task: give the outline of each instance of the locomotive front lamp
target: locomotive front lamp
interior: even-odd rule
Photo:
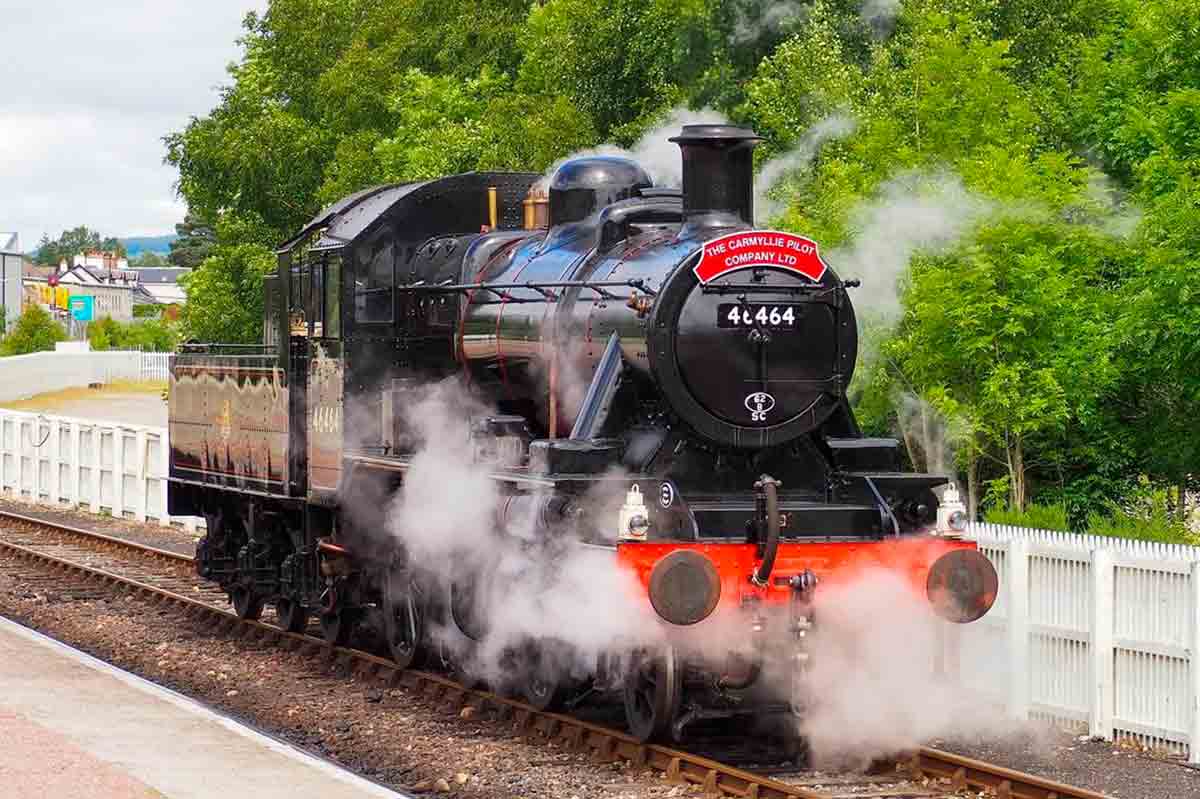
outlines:
[[[625,504],[621,507],[618,525],[618,538],[624,540],[645,541],[650,528],[649,513],[643,499],[640,487],[635,483],[627,492]]]

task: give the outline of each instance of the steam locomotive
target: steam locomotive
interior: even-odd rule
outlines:
[[[404,532],[380,539],[415,456],[407,411],[424,385],[455,377],[493,410],[463,425],[475,460],[506,498],[496,524],[519,512],[543,538],[573,535],[604,551],[633,577],[671,642],[595,665],[584,683],[529,666],[552,641],[530,641],[534,656],[514,661],[526,698],[542,707],[597,688],[621,694],[631,731],[642,740],[679,735],[696,719],[769,710],[801,712],[796,695],[766,697],[755,692],[766,667],[802,672],[814,602],[823,585],[875,567],[901,575],[949,622],[968,623],[987,613],[997,593],[996,573],[973,544],[959,537],[965,517],[937,499],[946,476],[903,472],[896,440],[863,437],[846,398],[857,355],[857,328],[850,290],[807,237],[753,228],[752,155],[758,136],[733,125],[687,125],[672,139],[682,152],[682,189],[658,187],[637,162],[614,156],[579,157],[560,164],[547,181],[531,173],[471,173],[362,191],[325,208],[278,251],[278,271],[266,279],[263,345],[190,344],[175,358],[169,392],[171,449],[169,511],[206,517],[207,533],[197,546],[197,569],[226,590],[239,616],[256,619],[270,603],[281,627],[299,632],[315,617],[329,642],[344,643],[355,629],[373,630],[402,666],[439,651],[428,630],[435,621],[473,637],[471,575],[434,574],[406,548]],[[734,621],[743,645],[718,656],[697,645],[717,612]],[[596,504],[596,486],[615,488],[618,503]]]

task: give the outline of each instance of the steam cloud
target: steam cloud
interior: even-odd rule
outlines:
[[[860,17],[876,37],[881,39],[889,36],[894,29],[896,20],[900,12],[902,0],[863,0],[860,9]]]
[[[485,464],[476,463],[468,432],[470,420],[495,412],[471,397],[462,382],[454,379],[426,387],[405,409],[405,423],[416,452],[391,512],[392,534],[404,542],[414,561],[435,572],[444,581],[454,575],[473,589],[472,607],[484,635],[473,644],[448,624],[432,630],[432,636],[462,660],[471,674],[499,685],[511,679],[505,657],[533,641],[553,642],[561,660],[551,665],[559,676],[586,674],[600,653],[624,651],[634,644],[654,641],[658,629],[633,577],[619,567],[611,550],[589,546],[569,534],[537,535],[532,512],[500,523],[505,499]],[[612,481],[620,487],[583,497],[581,504],[613,508],[613,522],[626,486],[623,481]]]
[[[857,232],[851,243],[829,253],[828,259],[842,277],[862,278],[862,285],[853,296],[856,308],[874,313],[887,319],[896,319],[900,314],[899,281],[906,274],[910,260],[917,251],[936,253],[950,249],[991,210],[989,203],[966,189],[959,177],[950,173],[905,172],[883,183],[874,199],[858,207],[851,215],[850,227]]]
[[[635,160],[644,168],[658,186],[679,187],[682,181],[682,162],[678,146],[667,139],[679,133],[682,126],[693,124],[730,124],[729,119],[719,112],[708,108],[697,111],[679,107],[669,112],[664,120],[642,136],[629,150],[612,144],[605,144],[573,153],[554,163],[543,178],[545,183],[564,162],[577,158],[592,156],[619,156]]]
[[[807,6],[794,0],[782,2],[778,0],[750,0],[735,5],[735,25],[729,40],[736,45],[748,45],[768,35],[778,35],[793,28],[807,17],[809,10]]]
[[[934,654],[940,645],[938,629],[946,626],[899,576],[878,570],[841,585],[829,585],[817,592],[815,613],[819,622],[812,635],[809,687],[813,699],[799,727],[809,741],[814,759],[819,766],[864,767],[876,758],[894,755],[937,738],[973,735],[1001,736],[1018,732],[1015,723],[1006,720],[999,708],[989,709],[970,683],[957,683],[934,670]],[[1005,662],[998,648],[992,662]],[[999,676],[988,674],[993,686]]]
[[[768,161],[762,165],[755,179],[754,194],[757,220],[769,220],[785,208],[784,204],[771,197],[769,193],[773,186],[787,173],[809,169],[823,145],[830,141],[847,137],[853,133],[857,126],[856,120],[845,112],[824,117],[807,130],[796,147],[784,154]]]

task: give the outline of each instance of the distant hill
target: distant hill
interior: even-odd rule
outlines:
[[[128,257],[132,260],[145,251],[152,251],[164,255],[169,254],[171,242],[178,237],[174,234],[151,237],[132,237],[119,239],[126,248]]]

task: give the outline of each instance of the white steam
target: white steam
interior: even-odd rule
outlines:
[[[796,147],[781,155],[769,160],[761,166],[755,179],[754,188],[755,214],[758,220],[769,220],[784,209],[785,204],[771,197],[770,191],[780,179],[789,173],[809,169],[820,151],[827,142],[852,135],[857,126],[856,120],[847,113],[839,113],[825,117],[813,125],[804,133]]]
[[[860,17],[877,38],[886,38],[894,29],[896,20],[901,10],[902,0],[863,0],[860,9]]]
[[[872,571],[845,585],[827,585],[817,592],[815,612],[818,623],[812,634],[809,688],[812,698],[806,716],[800,721],[801,732],[808,737],[815,762],[820,766],[865,767],[874,759],[895,755],[938,737],[985,734],[992,737],[1016,731],[1000,709],[990,709],[969,686],[935,669],[937,650],[944,645],[940,635],[954,632],[950,626],[933,615],[928,604],[908,583],[891,571]],[[996,651],[996,661],[1003,662],[1002,652]]]
[[[768,35],[775,36],[793,29],[806,18],[809,12],[808,6],[796,0],[747,0],[735,5],[735,22],[730,41],[736,45],[746,45],[751,44]]]
[[[452,576],[457,584],[470,586],[474,594],[471,604],[483,636],[473,644],[448,624],[431,634],[464,661],[469,673],[498,685],[515,676],[508,673],[510,654],[534,642],[552,641],[558,654],[552,668],[559,676],[588,673],[601,653],[624,651],[637,642],[653,642],[658,629],[632,575],[619,567],[613,550],[586,545],[566,531],[538,535],[532,513],[501,518],[506,499],[487,464],[476,463],[469,434],[470,420],[494,412],[474,399],[458,379],[426,387],[404,410],[405,426],[417,449],[392,508],[392,534],[402,541],[414,561],[436,573],[444,585]],[[583,497],[580,503],[595,507],[614,505],[616,489]],[[623,496],[624,481],[602,481],[602,485],[618,484]]]
[[[682,161],[678,145],[669,141],[670,137],[677,135],[684,125],[699,124],[730,124],[729,119],[719,112],[708,108],[694,111],[678,106],[669,112],[663,120],[641,136],[631,148],[627,149],[611,144],[603,144],[596,147],[575,152],[555,162],[549,169],[542,180],[547,181],[564,162],[578,158],[593,156],[617,156],[629,158],[636,161],[646,170],[657,186],[670,187],[680,187],[682,180]]]
[[[968,191],[958,176],[953,174],[905,172],[884,182],[872,200],[858,207],[851,215],[849,226],[855,232],[850,243],[829,253],[828,260],[843,278],[858,278],[863,282],[853,295],[856,308],[891,319],[897,318],[901,310],[899,282],[907,272],[911,258],[918,252],[937,253],[953,248],[991,209],[986,200]]]

